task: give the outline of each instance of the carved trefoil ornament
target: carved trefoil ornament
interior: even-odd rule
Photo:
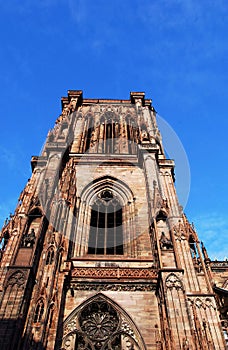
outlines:
[[[180,279],[173,273],[169,275],[166,279],[166,287],[169,289],[174,289],[172,288],[179,289],[183,289],[182,283]]]

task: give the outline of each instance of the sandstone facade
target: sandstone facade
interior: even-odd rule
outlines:
[[[156,120],[156,113],[149,99],[145,99],[144,92],[131,92],[129,100],[83,99],[82,91],[69,91],[67,97],[62,98],[62,113],[56,121],[55,127],[49,132],[41,156],[32,158],[32,175],[20,196],[15,212],[5,224],[1,232],[0,293],[0,349],[42,349],[135,350],[226,349],[228,297],[228,262],[210,261],[205,246],[201,246],[196,232],[183,213],[176,194],[174,183],[174,161],[166,158]]]

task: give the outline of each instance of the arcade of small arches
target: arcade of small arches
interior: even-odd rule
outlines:
[[[97,122],[93,115],[89,113],[82,119],[80,124],[81,132],[77,145],[77,153],[104,153],[108,154],[112,153],[119,154],[133,154],[137,153],[137,144],[144,142],[149,142],[153,138],[153,143],[157,143],[161,149],[160,142],[149,135],[149,128],[144,122],[138,124],[138,122],[132,114],[123,115],[117,116],[114,112],[106,111]],[[80,120],[80,115],[78,117]]]

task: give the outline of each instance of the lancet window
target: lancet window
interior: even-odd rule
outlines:
[[[118,200],[113,197],[113,193],[109,190],[104,190],[97,198],[91,209],[91,215],[90,228],[88,248],[88,254],[99,254],[106,255],[123,254],[123,243],[122,220],[122,208]]]
[[[88,118],[86,122],[86,136],[85,151],[88,151],[90,148],[92,140],[92,138],[94,131],[94,123],[92,118]]]
[[[119,144],[119,140],[120,126],[118,122],[110,118],[102,118],[99,130],[99,139],[98,152],[101,153],[119,153]]]
[[[190,251],[192,258],[194,266],[197,272],[201,272],[202,268],[201,260],[199,254],[198,249],[194,238],[191,234],[189,237],[189,241]]]
[[[50,248],[47,253],[46,261],[46,265],[51,265],[53,263],[54,259],[54,252],[53,248]]]
[[[5,231],[2,237],[1,239],[0,237],[0,250],[4,251],[6,247],[9,240],[10,236],[8,231]]]
[[[195,240],[193,239],[192,235],[190,235],[189,240],[189,244],[192,257],[192,258],[196,258],[197,256],[197,252]]]
[[[34,323],[36,323],[41,322],[44,311],[44,303],[42,299],[41,298],[38,302],[36,307],[34,319]]]
[[[132,154],[136,152],[136,145],[138,142],[138,133],[139,135],[138,129],[136,123],[133,118],[132,119],[129,115],[128,117],[126,117],[127,132],[128,146],[128,150],[130,154]]]

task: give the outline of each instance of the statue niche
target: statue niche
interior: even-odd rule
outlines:
[[[21,245],[21,247],[26,248],[32,248],[35,242],[36,237],[35,234],[34,228],[32,228],[30,232],[29,234],[29,232],[25,234],[22,238]]]
[[[32,265],[33,247],[34,246],[36,239],[36,237],[34,228],[30,228],[22,237],[19,250],[18,251],[15,262],[16,265],[27,266],[29,266],[31,263]]]
[[[160,237],[159,241],[161,250],[162,249],[165,249],[170,250],[168,249],[173,249],[173,244],[171,238],[170,240],[170,235],[169,226],[167,221],[167,217],[165,213],[161,211],[160,211],[157,216],[156,218],[158,234]]]
[[[166,236],[164,232],[161,233],[160,243],[161,249],[172,249],[173,247],[172,241],[168,238]]]

